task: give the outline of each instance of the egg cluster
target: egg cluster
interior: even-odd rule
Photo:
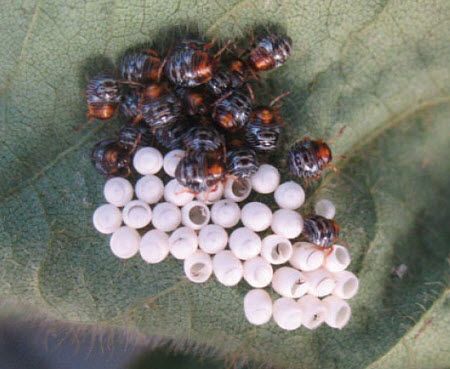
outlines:
[[[183,150],[172,150],[164,156],[155,147],[142,147],[136,151],[133,161],[134,169],[141,175],[134,186],[126,178],[116,177],[109,178],[104,187],[104,197],[108,203],[97,208],[93,216],[94,227],[101,233],[111,234],[110,247],[113,254],[121,259],[128,259],[139,253],[143,260],[150,264],[162,262],[170,254],[177,259],[183,260],[185,276],[194,283],[205,283],[212,275],[225,286],[236,286],[243,278],[253,289],[244,297],[244,313],[249,322],[258,325],[268,322],[271,316],[282,329],[293,330],[303,325],[307,328],[314,329],[324,322],[335,328],[342,328],[349,320],[351,313],[350,307],[345,300],[354,296],[358,288],[358,280],[354,274],[345,270],[350,263],[350,255],[345,247],[337,245],[324,249],[307,242],[292,242],[298,239],[304,229],[304,220],[297,210],[305,202],[305,193],[301,185],[293,181],[281,183],[278,169],[268,164],[262,164],[254,175],[243,181],[230,176],[224,184],[220,183],[211,191],[194,194],[178,183],[174,176],[176,167],[186,154]],[[248,202],[241,207],[239,203],[247,199],[252,190],[261,194],[272,194],[279,208],[274,212],[263,202]],[[315,210],[317,214],[326,218],[335,217],[335,207],[329,200],[323,199],[316,203]],[[274,302],[264,288],[269,286],[282,297]],[[170,179],[164,183],[158,174],[162,169]]]
[[[112,253],[119,258],[128,259],[139,253],[142,259],[149,264],[161,263],[169,254],[183,262],[185,276],[194,283],[204,283],[213,275],[223,285],[231,287],[243,280],[253,288],[244,298],[244,311],[248,321],[256,325],[264,324],[272,318],[282,329],[291,330],[302,326],[313,329],[325,322],[333,328],[342,328],[349,320],[352,311],[346,301],[358,291],[358,278],[345,270],[351,261],[347,248],[335,244],[339,234],[339,227],[332,219],[335,213],[334,205],[325,198],[316,204],[315,214],[303,217],[298,211],[305,201],[305,193],[301,185],[293,181],[281,183],[278,169],[270,164],[260,164],[268,160],[267,154],[277,151],[285,123],[282,117],[280,100],[288,94],[279,95],[266,105],[257,105],[252,84],[260,79],[261,73],[281,67],[291,54],[292,40],[284,35],[269,33],[260,35],[242,50],[227,42],[221,49],[211,42],[188,38],[178,41],[163,55],[153,50],[143,50],[125,55],[116,74],[101,74],[91,79],[86,89],[88,117],[108,121],[118,112],[126,119],[116,139],[101,140],[95,146],[90,157],[96,170],[109,178],[104,187],[104,196],[107,202],[94,212],[93,224],[100,233],[111,234],[110,245]],[[305,137],[292,145],[287,156],[287,167],[291,175],[303,181],[318,180],[332,159],[331,148],[323,141]],[[262,202],[251,201],[239,206],[253,191],[262,194],[272,194],[278,207],[275,211]],[[269,287],[282,297],[274,302],[264,288]]]

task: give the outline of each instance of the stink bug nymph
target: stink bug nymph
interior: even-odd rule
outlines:
[[[127,148],[131,151],[133,151],[139,146],[150,146],[153,140],[153,136],[150,130],[144,122],[136,124],[129,124],[125,125],[120,129],[119,134],[119,144]]]
[[[153,50],[149,50],[145,52],[126,54],[122,61],[119,68],[121,76],[124,80],[136,82],[143,82],[152,80],[155,81],[159,79],[159,73],[161,65],[161,60],[157,53]]]
[[[167,58],[164,70],[167,78],[177,86],[186,87],[194,87],[208,82],[212,78],[214,67],[214,58],[208,51],[212,44],[206,44],[197,40],[184,40],[176,46],[174,50]]]
[[[94,166],[99,173],[106,176],[121,176],[126,177],[131,173],[130,164],[131,164],[130,153],[129,149],[121,145],[116,140],[102,140],[95,145],[91,154],[91,159]]]
[[[188,126],[185,122],[181,121],[180,122],[176,122],[166,127],[159,128],[154,130],[153,133],[155,138],[158,143],[167,149],[171,150],[175,149],[179,149],[183,147],[182,139],[187,131],[188,130]]]
[[[125,89],[125,92],[122,97],[120,104],[119,109],[123,116],[135,122],[142,120],[142,117],[140,107],[140,93],[138,90],[130,88],[131,89]]]
[[[256,72],[266,71],[277,68],[284,64],[288,57],[290,56],[292,44],[292,40],[288,37],[275,34],[270,34],[258,38],[250,50],[249,63],[252,69]]]
[[[179,183],[193,192],[198,193],[209,190],[215,186],[219,182],[223,180],[225,173],[225,166],[220,155],[210,155],[191,152],[191,153],[183,157],[176,168],[175,177]]]
[[[223,150],[225,141],[224,142],[224,138],[215,128],[206,126],[196,126],[189,129],[183,137],[183,142],[185,146],[188,151],[192,151],[200,153],[203,152],[212,151]]]
[[[304,179],[318,179],[321,175],[323,170],[332,160],[332,153],[330,148],[326,143],[321,140],[312,140],[306,136],[304,139],[295,143],[290,149],[288,153],[288,165],[290,173]]]
[[[232,61],[229,66],[225,68],[221,68],[212,78],[208,83],[208,88],[214,95],[218,96],[222,96],[228,91],[242,87],[246,81],[246,68],[244,62],[239,59],[235,59],[237,60]]]
[[[218,100],[215,104],[212,115],[216,123],[223,128],[232,132],[243,128],[247,123],[251,113],[252,107],[252,102],[249,96],[240,90],[233,90]]]
[[[302,237],[306,239],[306,241],[323,248],[330,248],[335,242],[339,236],[340,228],[338,224],[332,219],[328,219],[318,215],[314,215],[304,219],[304,226],[302,234]]]
[[[227,161],[227,173],[238,178],[248,178],[252,176],[257,171],[259,166],[257,158],[255,151],[251,149],[244,146],[239,146],[228,150],[226,155]]]
[[[88,117],[103,120],[110,119],[115,114],[121,98],[120,95],[118,82],[112,77],[107,75],[98,75],[89,81],[86,90],[86,95],[88,107]]]
[[[179,88],[176,89],[176,93],[184,103],[184,110],[186,114],[191,116],[200,115],[204,115],[208,113],[209,109],[209,102],[208,95],[204,93],[204,91],[197,89]]]
[[[247,141],[251,147],[258,151],[272,151],[277,148],[282,127],[283,127],[283,121],[280,112],[279,106],[272,108],[275,102],[279,101],[280,98],[285,96],[287,94],[283,94],[278,97],[268,106],[257,107],[257,108],[253,110],[246,128],[245,136]]]
[[[163,84],[150,84],[145,90],[143,94],[143,99],[141,107],[142,114],[145,121],[152,130],[170,126],[179,120],[182,114],[182,104],[178,97]]]

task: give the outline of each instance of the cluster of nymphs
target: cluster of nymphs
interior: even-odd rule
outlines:
[[[205,283],[212,275],[225,286],[236,286],[243,278],[253,289],[244,297],[244,310],[247,321],[258,326],[272,319],[283,329],[292,330],[302,326],[313,329],[325,322],[331,327],[342,328],[349,320],[352,311],[345,300],[354,296],[358,288],[358,278],[346,269],[350,263],[350,256],[346,248],[337,244],[339,227],[333,219],[335,212],[334,204],[324,198],[315,205],[315,213],[303,218],[298,211],[305,201],[305,193],[301,185],[294,181],[280,183],[279,169],[269,164],[260,164],[258,153],[276,151],[283,125],[277,98],[268,106],[254,106],[254,96],[249,81],[259,78],[259,73],[282,66],[290,54],[291,42],[287,37],[271,34],[259,37],[249,49],[238,57],[222,60],[225,48],[212,53],[213,45],[194,40],[184,40],[174,46],[163,59],[152,50],[125,56],[120,67],[120,78],[102,75],[91,80],[87,89],[88,115],[103,120],[111,118],[118,109],[128,120],[120,131],[118,140],[103,140],[94,147],[92,159],[97,170],[108,177],[103,191],[107,204],[98,207],[93,216],[94,227],[101,233],[111,234],[110,249],[116,257],[127,259],[139,254],[146,263],[157,264],[170,255],[183,261],[186,278],[195,283]],[[290,174],[303,180],[318,179],[332,157],[330,147],[322,141],[303,138],[294,144],[287,155]],[[261,194],[273,194],[278,208],[274,212],[263,202],[244,202],[253,190]],[[269,286],[282,297],[274,302],[264,288]]]
[[[229,175],[245,177],[255,173],[258,164],[257,153],[268,153],[277,149],[283,122],[280,112],[280,102],[286,93],[275,98],[267,105],[256,105],[251,82],[258,81],[260,72],[280,67],[290,55],[291,43],[289,38],[272,34],[261,38],[240,56],[230,55],[230,43],[212,54],[213,44],[190,39],[179,42],[163,59],[153,50],[130,54],[124,57],[119,69],[119,78],[106,75],[95,76],[89,83],[86,90],[89,117],[104,120],[112,118],[117,110],[127,119],[116,140],[104,140],[97,143],[92,154],[92,159],[97,170],[104,175],[128,176],[132,172],[131,158],[138,146],[156,143],[166,149],[184,148],[187,153],[177,173],[177,179],[188,188],[197,192],[207,190]]]

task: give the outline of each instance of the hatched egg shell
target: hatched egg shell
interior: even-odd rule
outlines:
[[[184,271],[187,278],[191,281],[195,283],[203,283],[207,281],[211,275],[213,271],[212,262],[211,257],[207,254],[200,250],[199,249],[184,260]]]

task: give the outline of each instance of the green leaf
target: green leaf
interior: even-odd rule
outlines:
[[[449,1],[419,2],[383,1],[213,1],[36,1],[26,0],[2,4],[0,66],[0,159],[0,294],[2,301],[15,302],[61,321],[120,327],[212,347],[228,357],[246,357],[272,365],[293,368],[394,368],[413,367],[440,368],[450,365],[448,345],[448,286],[450,163],[448,159],[450,104]],[[189,284],[183,276],[181,264],[173,259],[152,267],[137,258],[126,261],[116,260],[108,250],[108,238],[95,233],[91,224],[92,211],[102,202],[103,179],[95,173],[89,161],[90,148],[101,138],[112,136],[119,126],[119,118],[108,123],[86,122],[83,90],[89,75],[109,67],[130,47],[154,41],[162,48],[170,46],[170,35],[192,26],[212,38],[248,37],[247,30],[271,23],[282,26],[294,40],[294,54],[285,66],[267,75],[255,91],[262,101],[289,89],[292,93],[282,109],[287,121],[286,147],[303,134],[332,140],[338,172],[330,172],[318,186],[309,188],[309,204],[302,210],[303,214],[318,197],[326,196],[336,203],[344,241],[350,245],[353,258],[352,268],[361,280],[361,291],[351,302],[353,317],[349,326],[339,332],[323,326],[316,331],[283,332],[272,323],[260,328],[249,325],[242,314],[242,299],[248,289],[243,283],[236,288],[225,288],[212,280],[204,285]],[[392,276],[391,269],[401,264],[407,265],[408,273],[401,279]],[[344,126],[344,134],[335,137]]]

